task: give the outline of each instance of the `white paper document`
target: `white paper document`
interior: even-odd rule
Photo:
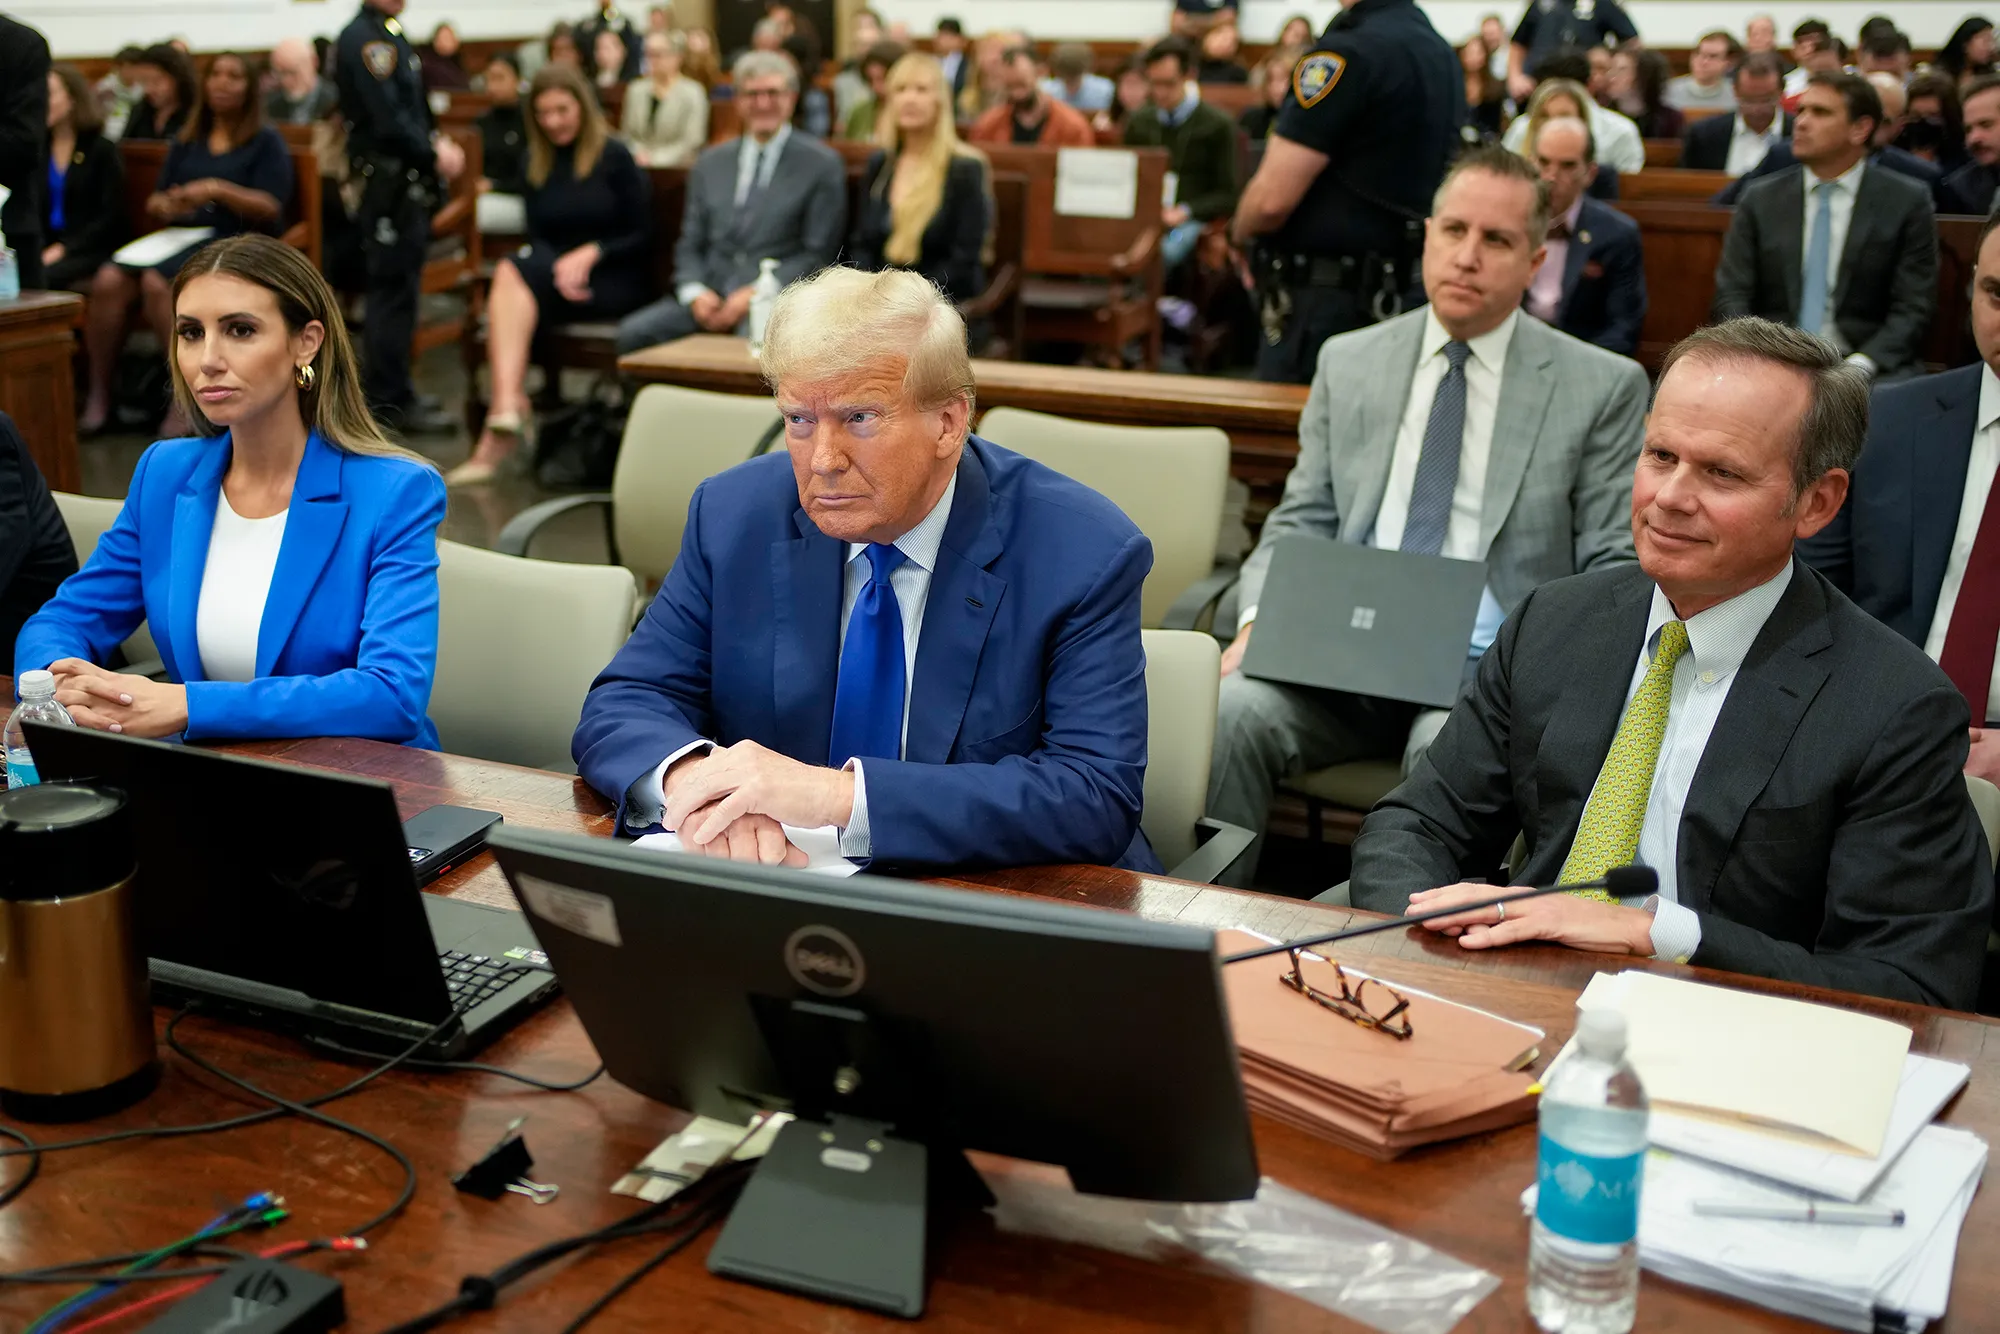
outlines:
[[[1125,219],[1134,217],[1138,200],[1138,159],[1136,153],[1123,149],[1063,148],[1058,151],[1054,205],[1055,213],[1062,216]]]
[[[139,268],[152,267],[212,238],[215,233],[214,227],[169,227],[137,238],[115,251],[111,261],[122,266]]]
[[[783,829],[788,839],[809,857],[805,871],[836,877],[851,876],[859,870],[859,866],[841,854],[839,846],[839,829],[835,826],[807,829],[786,825]],[[677,833],[666,832],[641,836],[632,846],[656,852],[685,853]]]

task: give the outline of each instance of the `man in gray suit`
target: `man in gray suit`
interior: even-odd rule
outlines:
[[[845,168],[839,155],[824,143],[791,128],[799,88],[797,67],[784,53],[749,51],[737,59],[731,76],[745,131],[740,138],[704,150],[689,173],[682,229],[675,253],[675,287],[672,295],[628,315],[619,324],[616,344],[621,354],[700,332],[735,333],[745,324],[762,258],[778,259],[776,274],[782,287],[836,261],[845,230],[847,198]]]
[[[1799,164],[1766,177],[1745,190],[1726,236],[1711,310],[1717,321],[1750,314],[1794,325],[1825,338],[1868,374],[1891,377],[1920,371],[1921,345],[1936,306],[1937,240],[1932,196],[1926,186],[1868,160],[1883,113],[1879,93],[1865,78],[1836,72],[1813,75],[1802,96],[1793,129],[1792,150]]]
[[[1514,613],[1415,773],[1369,815],[1354,846],[1353,903],[1379,912],[1432,911],[1492,896],[1492,886],[1466,882],[1494,871],[1518,831],[1526,842],[1515,883],[1586,885],[1617,865],[1644,864],[1659,872],[1658,893],[1622,903],[1586,890],[1458,914],[1429,924],[1474,950],[1539,939],[1606,953],[1639,955],[1952,1008],[1969,1008],[1977,995],[1993,904],[1992,861],[1962,778],[1970,721],[1964,696],[1920,649],[1862,611],[1792,552],[1839,511],[1868,425],[1868,378],[1825,341],[1772,321],[1741,319],[1693,333],[1667,357],[1633,483],[1631,524],[1639,565],[1577,575],[1537,589]]]
[[[1225,654],[1208,814],[1261,832],[1278,779],[1325,765],[1419,751],[1444,715],[1418,722],[1415,705],[1245,678],[1237,669],[1251,637],[1272,542],[1293,533],[1488,562],[1490,580],[1469,652],[1474,659],[1491,643],[1502,617],[1544,581],[1633,558],[1627,512],[1631,473],[1642,435],[1648,383],[1639,365],[1520,316],[1521,302],[1545,256],[1549,190],[1526,159],[1499,148],[1469,151],[1456,162],[1436,194],[1422,255],[1428,307],[1325,341],[1299,429],[1300,456],[1241,576],[1238,636]]]

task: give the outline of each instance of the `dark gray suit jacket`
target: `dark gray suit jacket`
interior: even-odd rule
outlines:
[[[681,233],[675,252],[674,286],[697,281],[722,296],[756,281],[761,258],[778,258],[777,277],[785,285],[835,262],[846,230],[847,193],[845,169],[840,155],[819,140],[794,129],[787,140],[768,187],[746,229],[738,232],[735,196],[741,139],[733,139],[703,151],[690,171]]]
[[[1937,238],[1932,198],[1926,187],[1872,162],[1863,174],[1842,252],[1837,261],[1833,299],[1835,322],[1852,351],[1869,356],[1883,375],[1914,367],[1936,306]],[[1717,273],[1712,313],[1716,320],[1751,315],[1796,324],[1802,295],[1804,254],[1805,167],[1797,165],[1747,188],[1728,231]]]
[[[1678,835],[1677,897],[1701,918],[1697,965],[1960,1009],[1977,998],[1995,890],[1987,846],[1961,776],[1968,748],[1966,702],[1941,671],[1915,648],[1861,611],[1809,567],[1795,563],[1793,579],[1738,672],[1695,775]],[[1509,618],[1438,738],[1409,778],[1369,815],[1354,846],[1353,900],[1357,907],[1401,914],[1412,893],[1487,872],[1521,830],[1529,850],[1516,883],[1549,884],[1557,879],[1618,724],[1642,645],[1654,584],[1638,566],[1625,566],[1582,574],[1541,587]]]

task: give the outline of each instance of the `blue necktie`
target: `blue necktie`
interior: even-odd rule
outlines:
[[[1818,334],[1825,320],[1829,299],[1833,188],[1832,184],[1824,182],[1813,187],[1818,196],[1812,235],[1808,244],[1803,289],[1798,318],[1798,328],[1809,333]]]
[[[1449,367],[1438,385],[1430,411],[1413,482],[1407,517],[1400,544],[1400,550],[1434,555],[1442,552],[1458,477],[1463,442],[1466,401],[1465,366],[1470,347],[1462,341],[1450,341],[1442,348]]]
[[[900,759],[902,726],[906,688],[906,670],[901,611],[889,575],[907,558],[893,545],[871,544],[865,550],[873,571],[851,613],[840,660],[829,751],[829,764],[839,769],[852,757]]]

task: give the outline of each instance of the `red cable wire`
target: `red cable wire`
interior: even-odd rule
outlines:
[[[211,1283],[213,1278],[205,1278],[172,1287],[98,1316],[69,1330],[66,1334],[83,1334],[87,1331],[105,1328],[139,1311],[154,1307],[190,1293]],[[261,1251],[260,1258],[278,1258],[301,1253],[314,1249],[316,1243],[296,1241]],[[353,1246],[340,1244],[349,1239],[341,1238],[330,1244],[330,1248],[336,1250],[359,1249]]]

